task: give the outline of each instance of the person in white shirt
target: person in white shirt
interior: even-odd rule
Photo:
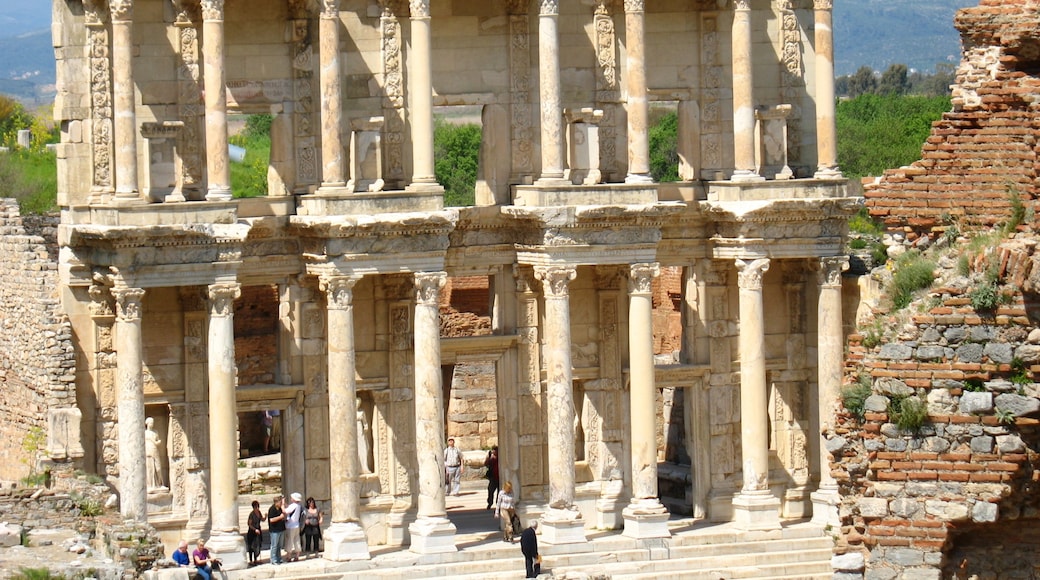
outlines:
[[[301,505],[302,496],[298,491],[291,494],[292,502],[284,510],[286,518],[285,547],[286,561],[297,561],[302,551],[300,532],[300,522],[303,509]]]
[[[456,496],[460,495],[462,468],[463,470],[461,452],[455,445],[455,439],[449,438],[444,452],[445,464],[445,493]]]

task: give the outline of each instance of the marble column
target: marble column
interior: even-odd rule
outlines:
[[[137,128],[135,109],[135,94],[132,70],[133,50],[132,25],[132,0],[113,0],[110,4],[112,20],[112,54],[113,104],[115,159],[115,193],[112,201],[117,204],[144,203],[139,192],[137,154]]]
[[[329,416],[330,455],[332,498],[331,515],[332,523],[324,534],[325,544],[324,558],[335,561],[366,559],[370,557],[365,533],[360,524],[360,463],[358,451],[356,372],[356,354],[352,300],[354,286],[362,277],[333,275],[322,278],[320,282],[327,299],[328,380]]]
[[[755,114],[752,48],[751,0],[735,0],[732,30],[732,63],[734,146],[734,166],[733,181],[758,181],[764,179],[756,173],[755,144],[755,131],[756,123]]]
[[[564,156],[560,77],[560,67],[558,29],[558,0],[541,0],[539,16],[539,85],[541,113],[540,120],[541,175],[536,184],[551,186],[570,184],[564,178],[563,160]]]
[[[234,300],[240,296],[240,286],[236,283],[221,283],[208,286],[209,318],[207,342],[209,398],[208,402],[210,443],[209,447],[211,530],[208,548],[223,561],[224,570],[246,569],[245,541],[239,530],[237,454],[237,406],[236,399],[237,369],[235,355],[233,313]]]
[[[434,172],[434,140],[432,66],[431,56],[432,52],[431,27],[429,0],[410,0],[411,43],[408,59],[408,71],[409,119],[411,131],[413,158],[412,162],[413,170],[412,182],[407,189],[412,190],[439,189]]]
[[[837,165],[835,103],[834,54],[832,19],[833,0],[814,0],[815,30],[815,61],[817,144],[818,166],[815,176],[818,179],[839,179],[843,177]]]
[[[840,524],[838,509],[840,498],[838,484],[831,472],[830,463],[833,457],[827,448],[826,434],[833,431],[833,419],[836,414],[843,374],[844,360],[844,341],[842,319],[842,288],[841,273],[849,267],[846,256],[820,258],[818,274],[820,289],[818,307],[818,381],[817,385],[818,417],[820,480],[818,490],[810,495],[813,506],[812,522],[824,525],[830,525],[836,529]]]
[[[573,394],[569,292],[569,283],[576,278],[577,272],[574,266],[553,265],[535,267],[535,275],[542,282],[545,310],[545,339],[544,353],[546,370],[548,470],[549,474],[549,503],[543,517],[542,540],[550,544],[586,543],[583,520],[575,504],[575,440],[574,423],[576,415]]]
[[[230,175],[228,143],[227,100],[225,77],[224,33],[224,0],[201,0],[203,19],[203,33],[204,87],[206,142],[206,163],[208,178],[206,201],[227,201],[232,198]]]
[[[649,161],[649,138],[648,134],[649,108],[647,96],[644,0],[624,0],[626,22],[627,112],[628,172],[625,183],[652,183]]]
[[[445,492],[443,483],[444,471],[443,443],[445,434],[441,365],[439,310],[439,295],[448,278],[445,272],[415,273],[416,300],[414,320],[415,428],[415,441],[419,471],[417,520],[408,527],[411,537],[410,551],[426,554],[457,551],[454,541],[456,528],[446,516]]]
[[[764,320],[763,277],[769,266],[769,259],[755,259],[749,262],[738,259],[739,313],[740,391],[740,424],[743,488],[733,501],[735,524],[744,530],[768,530],[779,529],[779,501],[769,490],[768,407],[768,390],[764,344]]]
[[[629,325],[630,415],[632,478],[631,501],[623,511],[624,525],[623,535],[639,539],[669,537],[670,533],[667,526],[669,511],[661,504],[658,495],[656,389],[654,368],[652,282],[660,273],[659,263],[641,263],[631,265],[629,279]]]
[[[322,130],[322,182],[319,193],[336,193],[337,189],[346,187],[346,160],[344,154],[342,131],[343,124],[342,101],[342,72],[339,47],[340,30],[339,11],[339,0],[322,0],[319,24],[321,108]]]
[[[122,517],[138,522],[147,522],[146,454],[144,437],[145,427],[145,415],[143,389],[143,358],[141,306],[145,291],[139,288],[130,288],[121,283],[111,290],[116,302],[115,338],[116,342],[118,389],[119,402],[118,407],[119,473],[120,510]]]

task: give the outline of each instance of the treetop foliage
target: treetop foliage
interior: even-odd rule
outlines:
[[[838,102],[836,113],[838,156],[839,164],[846,176],[853,178],[881,174],[887,169],[908,165],[921,157],[921,146],[930,134],[932,123],[941,118],[944,113],[950,110],[951,102],[949,96],[901,96],[894,94],[880,95],[869,93]]]
[[[864,94],[891,95],[941,96],[950,94],[950,86],[955,82],[955,67],[949,63],[937,63],[935,74],[925,74],[918,71],[910,72],[906,64],[893,64],[879,74],[868,66],[862,66],[852,75],[839,76],[835,80],[836,94],[843,97],[854,98]]]

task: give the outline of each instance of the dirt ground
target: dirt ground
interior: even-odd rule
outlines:
[[[111,558],[104,557],[103,553],[97,553],[87,545],[80,542],[78,533],[68,529],[33,530],[28,536],[29,546],[0,547],[0,579],[13,578],[21,569],[48,569],[54,576],[63,575],[70,580],[93,578],[100,580],[117,577],[120,569]],[[78,544],[86,549],[83,553],[72,552],[69,548]]]

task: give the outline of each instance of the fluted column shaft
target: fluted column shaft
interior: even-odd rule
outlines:
[[[419,480],[418,517],[442,518],[446,516],[445,493],[443,482],[444,466],[443,443],[445,431],[443,407],[439,313],[439,294],[446,282],[446,274],[441,272],[415,274],[416,298],[414,329],[415,380],[416,384],[415,403],[416,447],[419,462]]]
[[[755,162],[755,123],[753,89],[752,35],[750,0],[736,0],[732,30],[732,50],[734,150],[735,173],[732,179],[737,180],[757,177]]]
[[[234,300],[240,295],[240,286],[236,283],[210,285],[208,289],[209,307],[209,323],[207,348],[208,358],[211,511],[213,533],[237,534],[239,527],[237,471],[236,394],[235,390],[237,375],[235,356],[233,313]]]
[[[330,454],[332,497],[332,508],[331,515],[333,523],[360,521],[359,486],[360,468],[358,450],[355,350],[355,342],[352,297],[354,286],[361,277],[336,276],[321,279],[322,287],[327,296],[328,340],[329,429],[331,445]]]
[[[339,11],[339,0],[323,0],[319,24],[321,105],[322,121],[322,187],[343,187],[346,183],[345,160],[342,132],[342,72],[339,45],[340,32]]]
[[[205,97],[206,153],[206,162],[208,178],[208,187],[206,197],[207,201],[225,201],[231,199],[230,173],[228,145],[227,100],[225,77],[224,31],[223,12],[224,0],[202,0],[203,24],[204,93]]]
[[[625,182],[634,183],[644,183],[652,181],[650,174],[648,125],[649,121],[649,108],[647,96],[644,0],[625,0],[626,21],[627,102],[628,175]]]
[[[757,259],[750,262],[736,260],[738,272],[740,324],[739,332],[741,392],[740,397],[742,465],[743,469],[743,492],[768,490],[768,398],[764,344],[764,315],[762,279],[769,266],[769,259]]]
[[[431,22],[429,11],[429,0],[411,0],[411,49],[409,55],[408,82],[409,86],[409,115],[412,135],[413,159],[413,171],[412,184],[422,186],[436,185],[434,162],[434,136],[433,107]]]
[[[815,29],[816,107],[818,168],[816,178],[842,178],[837,162],[835,102],[834,55],[832,22],[833,18],[832,9],[833,0],[814,0]]]
[[[564,153],[563,142],[558,29],[558,0],[541,0],[539,18],[539,83],[541,114],[540,118],[541,180],[557,181],[562,180],[564,175],[563,166]]]
[[[142,302],[145,293],[143,289],[120,286],[112,290],[116,303],[117,314],[115,328],[119,400],[118,411],[119,465],[120,485],[120,513],[126,519],[142,522],[147,521],[146,454],[144,437],[145,425],[142,358],[143,354],[141,326]]]
[[[651,286],[653,278],[661,274],[658,263],[632,265],[629,281],[629,361],[631,383],[630,396],[632,475],[632,500],[658,498],[657,460],[657,426],[655,376],[653,347],[652,294]]]
[[[132,69],[132,52],[133,48],[132,27],[132,0],[115,0],[110,5],[112,20],[112,55],[113,103],[115,159],[115,188],[114,203],[128,203],[140,201],[138,181],[137,146],[137,126],[135,108],[135,96]]]
[[[549,485],[550,489],[549,506],[559,510],[573,510],[575,495],[575,453],[574,428],[575,410],[573,396],[569,295],[568,284],[577,277],[575,267],[555,266],[547,267],[539,266],[535,268],[536,277],[542,281],[545,307],[545,341],[544,354],[546,362],[548,434]]]

